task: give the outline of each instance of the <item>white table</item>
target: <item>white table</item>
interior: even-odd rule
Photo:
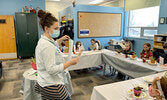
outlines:
[[[163,71],[167,69],[167,68],[163,69],[154,67],[147,64],[144,64],[141,62],[128,59],[125,59],[124,56],[115,55],[115,52],[114,52],[107,50],[103,50],[99,51],[84,51],[80,57],[80,59],[77,65],[70,66],[68,69],[69,70],[73,70],[87,68],[94,67],[101,64],[106,63],[114,62],[114,61],[118,63],[118,64],[122,64],[121,66],[117,66],[118,69],[122,69],[123,68],[129,70],[125,70],[125,72],[129,75],[130,72],[133,72],[134,75],[136,71],[130,70],[128,68],[124,68],[123,66],[127,66],[127,64],[134,65],[135,65],[135,67],[131,66],[131,69],[137,69],[135,68],[142,69],[138,72],[142,72],[143,71],[145,74],[141,73],[136,74],[136,75],[141,76],[139,75],[143,76],[145,75],[157,73],[159,71]],[[21,90],[23,94],[23,100],[40,100],[40,95],[36,93],[35,93],[34,89],[34,85],[36,81],[37,77],[34,75],[30,75],[29,76],[28,71],[25,71],[23,75],[23,81],[22,85]],[[96,96],[98,93],[99,97],[98,95],[97,97],[102,98],[98,100],[106,100],[102,97],[106,97],[105,94],[101,94],[100,90],[101,91],[103,92],[103,88],[102,88],[95,90],[94,88],[93,93],[95,92]],[[63,56],[67,62],[67,60],[68,54],[63,54]],[[104,90],[108,88],[111,89],[107,86],[104,86]],[[127,83],[128,85],[129,81],[125,81],[125,85]],[[73,57],[76,57],[78,55],[73,55]],[[112,95],[110,93],[106,93],[108,96],[109,94]],[[114,99],[117,100],[122,100],[120,99]],[[101,96],[99,95],[103,95],[105,96]],[[146,73],[144,72],[148,72],[149,73]],[[119,96],[120,94],[116,95]],[[117,87],[117,85],[114,86]],[[94,99],[92,100],[97,100],[95,99]],[[108,57],[107,59],[105,58]],[[143,69],[144,69],[146,70],[142,70]],[[100,92],[96,92],[97,91],[98,91]],[[115,96],[114,94],[113,97]],[[113,67],[115,67],[114,65]],[[117,91],[116,89],[115,91]],[[93,97],[95,97],[94,95]],[[125,63],[122,63],[123,62]]]
[[[143,80],[142,76],[141,78],[138,78],[130,80],[114,83],[98,86],[95,86],[93,89],[92,95],[91,96],[91,100],[135,100],[128,92],[128,90],[132,89],[136,83],[136,85],[139,84],[148,84]],[[146,90],[147,97],[141,100],[153,100],[153,98],[149,96],[148,90],[147,92]],[[149,76],[153,78],[153,79],[157,76],[159,76],[159,74],[153,74],[155,75],[151,75]],[[165,73],[159,73],[162,75]]]
[[[32,68],[28,70],[23,73],[23,78],[20,91],[23,95],[23,100],[41,100],[41,95],[36,93],[34,90],[35,88],[35,84],[37,79],[37,75],[36,77],[35,74],[30,75],[29,72],[30,70],[34,70]]]
[[[75,65],[70,66],[68,69],[69,70],[74,70],[88,68],[93,67],[104,64],[102,62],[102,60],[101,53],[104,52],[108,51],[106,50],[102,50],[100,51],[83,51],[80,57],[79,62]],[[68,54],[64,54],[63,56],[65,60],[66,62],[67,60]],[[73,58],[78,56],[75,54],[74,53],[72,57],[73,57]]]
[[[106,51],[107,50],[102,50],[100,51],[83,51],[80,57],[78,64],[74,65],[69,67],[68,70],[73,70],[86,68],[93,67],[103,64],[102,63],[101,53]],[[41,96],[34,91],[35,85],[37,79],[37,75],[36,77],[35,74],[30,75],[29,72],[29,71],[33,69],[30,69],[26,71],[23,74],[23,81],[22,83],[20,92],[23,93],[23,100],[40,100],[41,98]],[[66,62],[67,60],[68,54],[63,54],[63,56],[65,60]],[[72,57],[76,57],[78,56],[74,54]]]
[[[144,63],[143,64],[142,59],[137,58],[136,60],[133,60],[129,58],[125,58],[125,55],[123,54],[117,54],[116,52],[112,51],[106,51],[102,53],[102,57],[103,63],[105,63],[112,66],[112,67],[126,75],[130,76],[134,78],[140,77],[153,74],[160,72],[167,71],[167,67],[160,67],[158,64],[157,66],[149,65],[148,63]]]

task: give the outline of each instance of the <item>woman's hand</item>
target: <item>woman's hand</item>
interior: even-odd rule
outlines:
[[[75,57],[77,58],[74,58],[70,60],[70,64],[73,65],[77,64],[79,60],[79,57]]]
[[[77,64],[79,60],[79,57],[78,57],[71,59],[71,60],[66,62],[65,64],[64,62],[64,69],[68,68],[69,66]]]
[[[64,36],[60,38],[61,40],[61,42],[65,40],[69,40],[71,38],[67,35]]]
[[[62,42],[62,41],[67,40],[71,39],[70,38],[70,37],[66,35],[56,40],[57,41],[60,46]]]

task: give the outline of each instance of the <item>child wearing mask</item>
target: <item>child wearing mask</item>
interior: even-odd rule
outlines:
[[[164,65],[167,66],[167,42],[165,42],[163,46],[164,50],[164,52],[159,54],[161,55],[160,56],[163,58],[164,58]]]
[[[75,47],[76,45],[76,52],[80,52],[78,51],[80,50],[84,51],[85,50],[83,44],[79,41],[77,41]]]
[[[144,58],[148,59],[152,57],[153,55],[151,51],[151,47],[150,43],[146,43],[143,45],[143,49],[141,53],[140,54],[140,58]]]
[[[162,77],[158,77],[153,80],[152,85],[149,86],[149,95],[154,98],[156,98],[156,100],[166,100],[167,98],[167,80],[166,75]]]

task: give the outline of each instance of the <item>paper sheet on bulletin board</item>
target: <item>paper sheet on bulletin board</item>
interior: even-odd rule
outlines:
[[[82,36],[89,35],[89,29],[80,29],[80,35]]]
[[[99,37],[116,36],[120,36],[121,34],[121,30],[122,14],[120,13],[102,13],[86,12],[78,12],[78,36],[79,38],[88,37]]]

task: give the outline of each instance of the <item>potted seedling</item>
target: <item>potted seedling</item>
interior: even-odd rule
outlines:
[[[119,55],[121,53],[121,49],[117,49],[116,51]]]
[[[136,58],[136,53],[134,51],[132,54],[132,58]]]
[[[133,89],[134,91],[134,95],[137,97],[139,97],[142,92],[142,90],[143,88],[138,86]]]
[[[36,60],[32,57],[31,58],[32,60],[31,64],[33,69],[36,70],[37,70],[36,64]]]
[[[151,62],[151,63],[155,64],[155,57],[152,57]]]

